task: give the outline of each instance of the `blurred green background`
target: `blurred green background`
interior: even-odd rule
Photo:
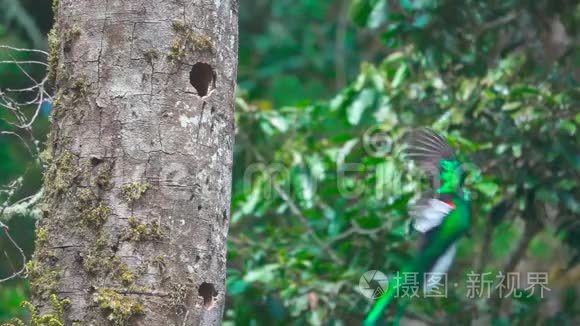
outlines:
[[[578,1],[520,0],[497,1],[453,0],[239,0],[240,36],[236,140],[227,286],[229,295],[223,324],[250,325],[302,324],[323,325],[359,324],[373,303],[358,292],[359,277],[370,269],[394,274],[413,254],[416,235],[409,231],[408,207],[427,186],[399,155],[402,136],[412,128],[429,125],[442,132],[467,161],[468,184],[475,196],[473,227],[469,236],[461,241],[456,262],[448,278],[459,285],[448,289],[448,297],[413,300],[406,317],[422,324],[580,325],[580,203],[579,192],[580,152],[578,144],[580,119],[580,5]],[[52,20],[49,0],[0,0],[0,45],[44,49]],[[39,191],[42,167],[17,138],[0,133],[0,209]],[[491,279],[500,272],[545,272],[549,274],[548,292],[526,290],[524,275],[519,292],[525,295],[502,300],[466,298],[466,274],[473,272],[489,272]],[[25,278],[0,284],[0,321],[25,314],[18,304],[29,296]],[[0,107],[0,131],[22,133],[23,138],[43,141],[50,124],[48,112],[42,111],[30,133],[14,129],[8,109]],[[11,233],[29,257],[33,249],[34,219],[24,214],[9,221]],[[0,64],[0,90],[28,85],[28,78],[14,65]],[[16,250],[0,235],[0,279],[20,266]],[[42,55],[0,49],[0,60],[45,60]],[[1,190],[22,177],[22,187],[11,197]],[[28,69],[32,77],[42,80],[44,69]],[[25,107],[25,115],[33,115],[35,106]]]

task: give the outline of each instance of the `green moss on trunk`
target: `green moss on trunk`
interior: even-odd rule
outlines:
[[[134,216],[130,216],[128,220],[129,228],[125,231],[125,235],[123,237],[124,240],[141,241],[157,241],[162,239],[163,235],[161,231],[157,222],[145,223],[139,222]]]
[[[205,36],[196,33],[182,22],[174,22],[172,25],[175,35],[167,59],[172,62],[176,63],[183,60],[187,55],[189,53],[196,51],[205,51],[214,52],[214,46],[211,40]]]
[[[151,185],[146,182],[132,182],[134,183],[126,184],[121,186],[121,192],[123,193],[124,197],[129,204],[133,203],[141,198],[150,187]]]
[[[121,326],[129,324],[130,320],[143,313],[143,306],[140,301],[129,296],[120,293],[116,290],[108,288],[98,290],[94,297],[94,301],[98,304],[101,309],[108,314],[108,318],[112,324]]]

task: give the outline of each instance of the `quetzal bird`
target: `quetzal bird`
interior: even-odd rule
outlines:
[[[417,276],[412,286],[423,286],[423,291],[430,291],[433,285],[429,277],[424,285],[424,273],[445,273],[449,270],[456,252],[456,242],[466,233],[470,225],[470,197],[468,191],[463,188],[465,176],[461,163],[456,157],[453,151],[445,139],[430,129],[422,128],[411,133],[405,151],[405,156],[411,159],[425,172],[430,176],[433,187],[433,191],[423,197],[408,211],[413,220],[413,227],[421,234],[421,244],[419,252],[406,266],[402,268],[399,274],[416,273]],[[390,279],[387,289],[370,311],[364,323],[365,326],[385,324],[383,312],[395,298],[400,289],[406,285],[404,277]],[[399,298],[399,314],[395,319],[396,324],[408,302],[408,298]]]

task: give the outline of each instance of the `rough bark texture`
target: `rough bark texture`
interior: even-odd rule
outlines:
[[[51,136],[43,157],[46,161],[44,215],[38,226],[36,252],[28,267],[34,303],[41,314],[60,309],[54,298],[69,299],[62,317],[57,311],[53,318],[62,319],[63,324],[100,325],[218,325],[221,321],[225,298],[226,240],[229,221],[232,151],[234,139],[234,96],[237,65],[237,0],[61,0],[55,3],[56,23],[50,37],[50,74],[57,91]]]

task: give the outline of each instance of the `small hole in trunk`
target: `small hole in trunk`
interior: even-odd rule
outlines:
[[[198,290],[198,295],[203,298],[204,302],[204,307],[208,310],[212,309],[214,306],[214,300],[218,293],[215,289],[214,285],[213,284],[204,282],[200,286]]]
[[[195,88],[199,96],[202,97],[206,96],[211,89],[215,88],[215,73],[211,65],[202,62],[198,62],[192,66],[190,73],[190,81],[191,85]]]

